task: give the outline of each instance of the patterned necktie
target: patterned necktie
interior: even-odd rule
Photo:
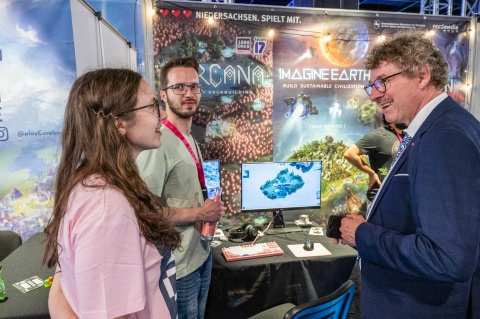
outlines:
[[[391,164],[389,171],[393,168],[396,162],[406,148],[406,147],[409,143],[413,137],[404,132],[404,136],[394,157]],[[383,185],[383,182],[380,188],[374,198],[369,204],[367,208],[366,217],[367,221],[370,214],[374,204],[376,200],[377,195],[380,193],[380,190]]]
[[[392,163],[389,170],[391,170],[395,164],[398,159],[406,148],[406,147],[409,143],[411,141],[412,137],[405,132],[404,135],[404,136],[396,153],[392,161]]]

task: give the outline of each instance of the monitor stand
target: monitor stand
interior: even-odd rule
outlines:
[[[274,213],[274,219],[273,224],[266,232],[267,235],[279,234],[305,231],[305,228],[302,228],[297,225],[293,222],[289,223],[289,222],[285,223],[284,220],[282,211],[277,211],[272,213]]]

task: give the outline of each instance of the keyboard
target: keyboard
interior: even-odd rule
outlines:
[[[283,250],[280,248],[276,242],[267,242],[263,243],[257,243],[253,245],[244,245],[225,247],[221,248],[226,261],[234,261],[266,257],[282,255],[284,254]]]

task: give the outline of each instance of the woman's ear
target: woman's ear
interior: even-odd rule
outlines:
[[[115,117],[115,125],[117,129],[121,135],[126,135],[127,132],[126,127],[126,121],[121,118],[117,117]]]

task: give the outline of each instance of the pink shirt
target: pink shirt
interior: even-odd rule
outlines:
[[[58,236],[60,268],[62,272],[60,282],[64,293],[74,312],[81,318],[113,318],[131,313],[133,318],[170,318],[170,312],[159,287],[161,256],[155,246],[147,242],[140,232],[133,209],[122,193],[112,187],[93,188],[76,185],[70,195],[67,211]],[[89,183],[102,183],[99,179],[89,178]]]

